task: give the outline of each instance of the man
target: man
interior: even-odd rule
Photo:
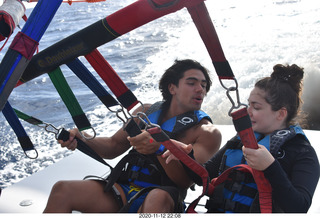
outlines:
[[[65,142],[60,142],[62,147],[66,147],[71,150],[75,150],[77,143],[73,137],[77,136],[93,149],[102,157],[106,159],[112,159],[124,153],[133,146],[129,153],[134,159],[128,159],[128,167],[123,169],[120,177],[111,189],[104,191],[106,181],[91,180],[71,181],[61,181],[56,183],[51,192],[46,208],[44,212],[70,212],[74,210],[82,212],[118,212],[122,205],[127,203],[131,197],[144,188],[155,188],[141,195],[130,207],[129,212],[183,212],[183,203],[186,193],[192,182],[185,172],[180,162],[176,161],[166,164],[164,159],[160,156],[166,149],[153,139],[149,133],[145,131],[134,137],[129,137],[127,132],[121,129],[110,137],[97,137],[91,140],[83,139],[77,129],[72,129],[70,133],[70,139]],[[209,117],[200,110],[203,100],[210,88],[211,81],[207,70],[196,61],[187,59],[188,60],[178,60],[165,72],[160,81],[159,87],[163,97],[163,102],[159,105],[145,105],[145,112],[154,124],[164,125],[170,119],[181,118],[180,115],[196,116],[196,122],[191,127],[181,128],[177,132],[168,130],[167,134],[173,139],[193,146],[195,159],[200,163],[204,163],[219,149],[221,141],[220,131],[213,126]],[[134,115],[143,109],[137,108],[133,114]]]

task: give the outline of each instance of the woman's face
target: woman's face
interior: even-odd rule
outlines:
[[[252,127],[254,131],[264,134],[269,134],[276,130],[284,128],[283,125],[284,124],[282,116],[280,116],[280,110],[278,111],[273,111],[270,104],[266,102],[265,95],[265,91],[262,90],[256,87],[251,91],[248,101],[249,102],[248,113],[250,117],[252,123]]]

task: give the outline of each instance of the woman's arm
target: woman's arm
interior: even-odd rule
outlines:
[[[284,158],[276,160],[264,172],[272,187],[273,193],[273,199],[278,206],[285,212],[307,212],[311,205],[313,195],[319,179],[319,162],[316,153],[311,145],[310,145],[300,138],[294,138],[283,146],[285,155]]]

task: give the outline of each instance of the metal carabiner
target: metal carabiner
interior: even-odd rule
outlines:
[[[138,112],[137,115],[137,116],[141,121],[142,122],[145,124],[145,130],[148,130],[146,129],[151,128],[155,127],[162,128],[159,125],[151,122],[146,114],[142,112]]]
[[[243,103],[240,102],[240,97],[238,87],[238,83],[236,79],[236,78],[231,79],[234,81],[235,85],[236,86],[227,87],[223,84],[221,79],[219,79],[220,83],[225,90],[226,88],[226,94],[228,98],[232,105],[228,113],[229,116],[231,116],[231,112],[235,109],[237,109],[241,107],[239,106],[243,106],[247,107],[247,105]],[[230,94],[230,92],[236,92],[236,103],[233,99]]]
[[[131,115],[128,111],[126,113],[124,109],[124,108],[120,103],[119,106],[121,108],[119,108],[115,110],[114,110],[109,107],[106,108],[111,112],[116,114],[116,115],[123,123],[125,125]],[[120,113],[122,113],[123,117],[120,116]]]
[[[43,123],[41,124],[37,124],[37,126],[45,129],[45,131],[49,132],[47,133],[51,133],[55,134],[55,138],[58,139],[58,135],[59,135],[62,129],[62,128],[59,129],[52,125],[52,124],[47,123]]]
[[[109,108],[108,108],[110,112],[111,112],[115,113],[118,118],[123,122],[123,127],[125,127],[129,120],[134,118],[138,118],[138,116],[136,115],[132,115],[129,110],[123,110],[125,109],[121,104],[118,106],[121,106],[121,109],[113,110],[112,110]],[[137,101],[141,104],[142,109],[142,113],[144,110],[144,106],[142,102],[141,101]],[[122,113],[123,117],[120,116],[120,113]]]
[[[93,136],[88,137],[83,134],[82,132],[83,130],[80,131],[79,129],[80,134],[84,139],[89,140],[94,139],[96,136],[96,132],[94,128],[90,127],[90,130],[91,128],[93,132]]]

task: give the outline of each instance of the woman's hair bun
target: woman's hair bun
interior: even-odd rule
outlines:
[[[271,74],[271,78],[277,80],[278,80],[289,83],[294,90],[298,93],[302,90],[301,84],[304,74],[303,68],[301,68],[298,66],[294,64],[292,65],[286,65],[278,64],[273,67],[273,73]]]

